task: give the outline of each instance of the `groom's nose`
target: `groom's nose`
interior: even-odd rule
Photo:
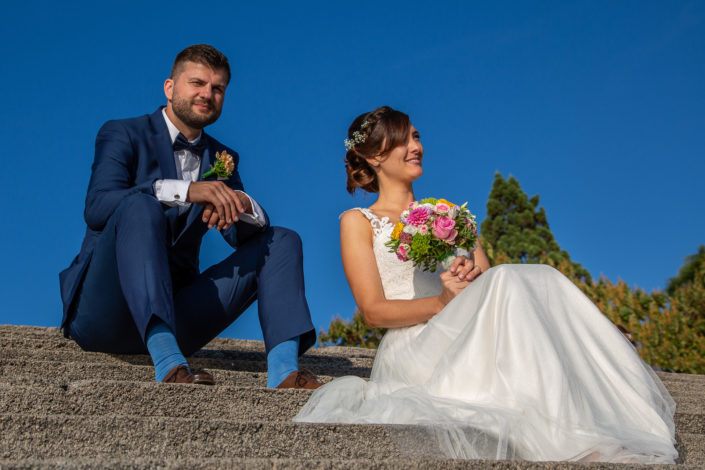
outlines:
[[[210,99],[212,96],[213,92],[212,87],[210,83],[206,83],[205,85],[199,88],[199,95],[203,98]]]

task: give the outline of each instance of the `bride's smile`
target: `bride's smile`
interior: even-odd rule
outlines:
[[[410,183],[420,177],[423,173],[422,165],[424,149],[420,139],[420,134],[414,126],[410,124],[408,138],[405,143],[394,148],[385,156],[380,156],[370,159],[372,166],[376,169],[381,185],[389,184],[392,180]]]

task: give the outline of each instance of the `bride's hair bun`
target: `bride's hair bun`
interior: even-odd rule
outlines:
[[[408,141],[411,124],[408,115],[402,112],[395,110],[388,106],[382,106],[370,112],[362,114],[355,119],[349,128],[346,143],[348,150],[345,157],[347,180],[347,190],[351,195],[359,188],[367,192],[374,193],[379,192],[379,187],[376,173],[367,160],[376,157],[385,157],[390,151],[398,146],[403,145]]]

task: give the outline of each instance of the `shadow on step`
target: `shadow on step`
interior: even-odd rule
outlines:
[[[217,370],[230,370],[252,372],[266,372],[266,357],[264,353],[244,350],[204,349],[198,351],[192,356],[188,358],[190,364],[196,367]],[[308,353],[300,358],[300,365],[311,370],[317,374],[333,377],[338,377],[346,375],[353,375],[366,378],[370,376],[372,363],[372,358],[352,358],[337,356],[312,354]],[[147,355],[121,355],[111,354],[112,357],[122,362],[134,365],[152,365],[151,358]]]

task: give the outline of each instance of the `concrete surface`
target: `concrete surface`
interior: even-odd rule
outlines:
[[[260,342],[217,338],[189,360],[193,366],[208,368],[216,378],[216,387],[155,384],[149,356],[126,356],[84,352],[55,328],[0,326],[0,469],[204,468],[349,469],[359,470],[397,468],[422,469],[591,469],[644,468],[705,469],[705,376],[665,373],[658,373],[677,402],[676,427],[681,461],[676,466],[559,463],[553,462],[467,461],[409,457],[395,446],[391,433],[395,427],[378,425],[342,425],[291,423],[291,419],[307,400],[311,392],[267,389],[264,347]],[[375,351],[357,348],[330,347],[311,350],[300,362],[326,380],[346,374],[369,377]]]

